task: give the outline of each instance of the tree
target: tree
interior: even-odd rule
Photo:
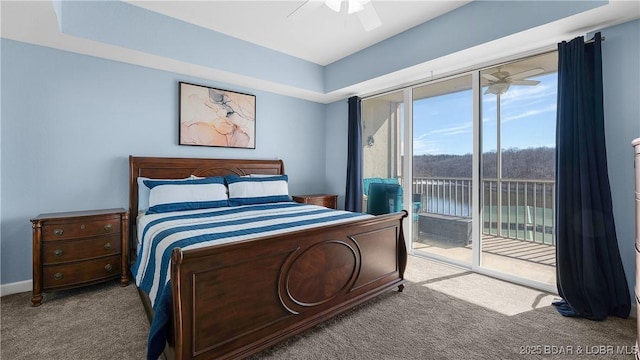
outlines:
[[[510,179],[555,180],[555,148],[545,147],[523,149],[511,148],[502,151],[502,178]],[[443,154],[439,155],[418,155],[413,158],[413,177],[454,177],[471,178],[472,168],[472,154],[462,155]],[[496,178],[497,152],[487,152],[482,155],[483,174],[484,178]]]

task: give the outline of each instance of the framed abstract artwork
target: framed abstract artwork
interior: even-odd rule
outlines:
[[[183,82],[179,82],[179,145],[186,145],[240,148],[255,149],[256,96],[252,95]]]

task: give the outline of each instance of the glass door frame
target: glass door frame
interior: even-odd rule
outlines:
[[[474,71],[466,71],[423,83],[418,84],[404,88],[405,113],[404,124],[403,154],[411,154],[408,156],[403,156],[402,173],[403,179],[409,179],[408,187],[412,190],[413,184],[413,111],[414,100],[413,95],[415,89],[440,83],[449,81],[455,79],[471,76],[471,82],[475,83],[476,81],[473,75]],[[441,255],[414,250],[413,245],[414,238],[412,222],[414,214],[414,208],[406,206],[405,208],[410,214],[403,224],[405,232],[409,236],[405,240],[410,254],[421,256],[467,269],[472,269],[475,261],[475,255],[472,254],[473,258],[471,263],[462,260],[446,257]],[[413,203],[412,195],[413,191],[409,191],[406,187],[404,190],[403,202],[408,205]],[[478,238],[474,237],[477,232],[472,218],[472,244],[478,243]],[[471,87],[473,101],[472,106],[476,106],[476,97],[474,92],[473,83]],[[474,200],[478,194],[472,192],[471,196]],[[476,145],[472,145],[472,152],[475,153]],[[472,173],[475,174],[477,169],[472,167]],[[476,158],[471,159],[475,165]],[[472,182],[477,180],[472,177]],[[482,223],[478,219],[478,224]]]
[[[412,204],[412,191],[406,191],[412,189],[413,173],[413,89],[419,87],[457,77],[472,74],[473,118],[472,185],[472,196],[475,206],[471,206],[472,222],[472,261],[470,265],[466,263],[423,252],[418,252],[413,249],[414,236],[412,222],[414,210],[412,206],[405,207],[409,215],[403,222],[406,246],[409,254],[424,257],[454,265],[481,274],[518,284],[557,294],[557,289],[555,285],[540,282],[493,270],[482,266],[482,232],[483,204],[480,182],[482,178],[481,166],[482,138],[482,123],[481,116],[482,112],[481,71],[490,66],[482,68],[407,87],[403,88],[404,100],[404,116],[402,120],[404,124],[403,142],[402,173],[402,178],[407,180],[404,184],[403,200],[404,204]]]

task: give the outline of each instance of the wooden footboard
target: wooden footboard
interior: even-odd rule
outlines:
[[[394,287],[402,288],[407,255],[402,228],[402,219],[408,215],[404,212],[378,216],[369,219],[211,247],[184,251],[176,248],[172,254],[173,342],[176,359],[227,359],[244,358],[294,335]]]

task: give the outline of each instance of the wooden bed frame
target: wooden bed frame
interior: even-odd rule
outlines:
[[[244,358],[276,344],[395,287],[402,292],[407,256],[401,223],[408,213],[404,211],[346,223],[191,250],[175,249],[172,254],[171,277],[173,316],[171,335],[164,353],[167,358],[184,359],[231,359]],[[130,232],[131,254],[135,255],[138,202],[137,176],[167,179],[184,178],[190,175],[209,176],[260,174],[284,174],[284,166],[282,160],[249,160],[137,157],[130,156]],[[150,320],[153,315],[147,295],[139,290]]]

